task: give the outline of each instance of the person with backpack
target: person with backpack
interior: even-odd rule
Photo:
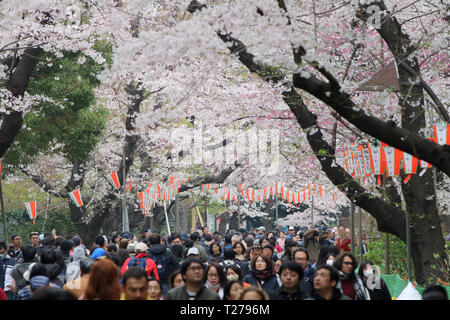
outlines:
[[[131,268],[135,267],[139,267],[147,272],[147,274],[150,278],[152,276],[159,280],[159,275],[156,264],[154,260],[148,257],[147,252],[148,248],[145,243],[139,242],[141,243],[136,244],[135,249],[136,251],[136,255],[129,258],[125,261],[121,268],[121,276],[123,277],[126,271]]]
[[[163,295],[169,291],[169,277],[171,273],[180,267],[179,263],[178,263],[176,258],[170,250],[162,245],[161,244],[161,239],[159,233],[152,233],[149,238],[150,247],[147,253],[148,253],[149,258],[153,259],[156,264],[157,269],[160,281],[163,287]]]

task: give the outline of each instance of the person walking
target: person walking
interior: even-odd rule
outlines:
[[[365,287],[368,291],[370,296],[370,300],[392,300],[388,287],[384,281],[381,277],[379,269],[370,261],[366,259],[360,266],[358,271],[358,275],[362,280]]]
[[[273,291],[279,288],[279,285],[273,269],[273,261],[265,256],[263,255],[257,255],[251,262],[250,274],[246,275],[242,280],[254,286],[259,287],[263,289],[267,292]]]
[[[122,278],[122,294],[119,300],[149,300],[148,287],[148,276],[147,272],[143,269],[139,267],[131,267],[125,272]]]
[[[8,255],[12,258],[16,260],[20,255],[22,252],[22,236],[17,234],[13,234],[11,238],[11,244],[9,247],[8,251]]]
[[[226,276],[222,266],[216,262],[211,262],[206,269],[205,276],[204,280],[206,288],[218,294],[221,300],[224,298],[224,288],[227,282]]]
[[[79,262],[80,276],[68,282],[64,285],[63,290],[68,292],[75,296],[78,299],[83,295],[86,289],[89,282],[90,275],[90,271],[94,263],[93,259],[89,257],[83,257],[77,261]]]
[[[333,265],[338,271],[340,280],[337,286],[338,290],[339,288],[343,294],[349,297],[353,300],[370,300],[370,296],[367,289],[364,285],[361,279],[355,272],[358,266],[358,263],[355,256],[350,253],[345,252],[338,255],[334,261]]]
[[[158,270],[156,264],[154,260],[149,258],[147,254],[148,247],[145,243],[141,242],[136,244],[135,248],[136,252],[136,256],[126,259],[121,268],[121,272],[122,278],[125,273],[129,268],[138,267],[142,269],[147,272],[147,276],[150,277],[152,276],[159,280]]]
[[[314,229],[312,229],[304,233],[303,238],[303,248],[308,252],[309,260],[312,264],[317,262],[319,252],[320,248],[319,235],[318,231]]]
[[[314,288],[310,295],[313,300],[352,300],[347,296],[343,295],[341,291],[336,287],[339,282],[339,272],[332,266],[326,264],[317,266],[317,268],[314,280]]]
[[[283,263],[288,262],[293,260],[293,252],[299,247],[297,242],[293,239],[287,239],[285,242],[285,249],[284,253],[281,258],[283,261]]]
[[[269,292],[270,300],[304,300],[309,298],[309,294],[302,291],[300,287],[300,281],[303,276],[303,267],[299,264],[293,261],[281,265],[279,274],[281,282],[281,287],[273,291]]]
[[[309,264],[309,254],[304,248],[299,248],[294,251],[293,255],[294,257],[294,261],[302,266],[303,272],[303,276],[300,280],[300,289],[308,295],[310,295],[313,289],[314,285],[314,281],[315,271],[310,262]]]
[[[118,269],[115,263],[109,259],[97,259],[94,263],[90,271],[89,281],[84,294],[80,298],[80,300],[119,300],[121,296],[120,277]]]
[[[201,260],[197,258],[188,258],[180,265],[180,271],[183,277],[185,284],[181,286],[175,288],[168,291],[163,300],[220,300],[219,295],[207,289],[204,285],[204,279],[205,269],[203,264]]]
[[[157,233],[152,233],[149,238],[150,247],[147,252],[150,259],[154,260],[157,268],[159,279],[163,287],[163,294],[167,293],[169,289],[169,278],[170,274],[180,267],[180,266],[176,258],[171,251],[171,250],[161,245],[161,236]]]
[[[212,243],[210,246],[210,253],[208,257],[208,263],[212,263],[215,262],[220,263],[224,261],[224,258],[220,247],[218,243]]]

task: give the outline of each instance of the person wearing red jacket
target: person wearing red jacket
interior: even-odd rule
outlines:
[[[349,234],[350,230],[340,227],[339,230],[339,237],[336,241],[335,239],[334,245],[339,248],[339,252],[351,252],[351,248],[350,247],[351,243],[351,239],[349,236]]]
[[[145,270],[150,278],[152,276],[158,280],[159,280],[159,277],[155,261],[148,257],[147,253],[148,248],[145,243],[139,243],[135,245],[136,255],[137,256],[133,257],[127,258],[122,266],[121,271],[121,276],[123,276],[128,269],[139,265],[139,263],[145,259]]]

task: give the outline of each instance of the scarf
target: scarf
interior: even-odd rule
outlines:
[[[271,276],[273,275],[273,274],[272,270],[270,270],[267,269],[265,270],[260,271],[256,270],[250,270],[250,274],[257,279],[261,281],[261,280],[265,280]]]
[[[220,287],[220,283],[216,284],[218,285],[213,285],[207,280],[205,285],[206,287],[207,288],[211,290],[213,290],[217,292]]]
[[[370,300],[370,296],[366,288],[365,288],[361,279],[359,276],[353,273],[349,275],[344,274],[342,271],[339,271],[339,277],[340,281],[336,287],[338,287],[342,294],[341,281],[351,280],[352,282],[353,287],[355,291],[355,300]]]

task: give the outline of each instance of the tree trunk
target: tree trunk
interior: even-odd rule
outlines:
[[[29,80],[32,73],[33,72],[38,61],[38,57],[43,50],[40,48],[30,48],[25,50],[17,66],[12,74],[7,86],[8,89],[14,97],[23,97],[28,85]],[[0,120],[0,159],[4,155],[21,129],[23,124],[23,117],[22,112],[12,111],[8,114],[1,114]]]

